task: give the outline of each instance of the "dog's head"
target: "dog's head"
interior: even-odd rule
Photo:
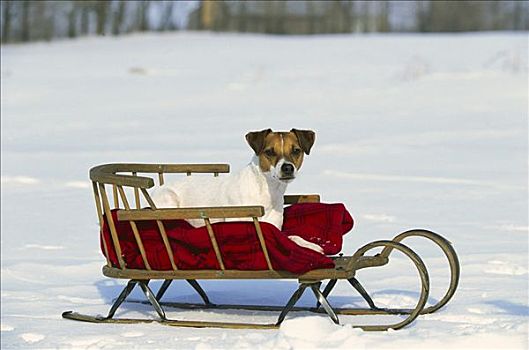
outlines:
[[[246,133],[246,140],[255,153],[258,158],[260,169],[267,175],[276,180],[287,183],[292,181],[296,176],[298,171],[302,165],[305,154],[309,154],[315,140],[315,133],[310,130],[303,130],[293,129],[289,132],[273,132],[270,128],[265,130]]]

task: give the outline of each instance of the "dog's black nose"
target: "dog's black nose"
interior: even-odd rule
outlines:
[[[281,167],[281,169],[282,173],[286,176],[290,176],[293,175],[294,171],[294,167],[293,165],[288,163],[284,163]]]

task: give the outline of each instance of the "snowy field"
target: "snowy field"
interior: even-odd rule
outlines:
[[[519,349],[528,348],[528,116],[528,33],[440,35],[386,35],[293,37],[195,33],[176,33],[2,46],[1,95],[2,188],[1,223],[1,349],[46,348],[296,349],[311,348],[470,348]],[[290,193],[320,193],[324,202],[344,202],[356,219],[355,229],[346,236],[343,252],[350,253],[371,240],[388,239],[409,228],[422,227],[439,232],[452,241],[461,259],[462,271],[459,289],[448,306],[435,314],[419,317],[411,326],[399,331],[369,333],[350,327],[354,324],[388,320],[340,316],[344,326],[335,326],[326,317],[293,312],[279,330],[267,331],[171,328],[158,325],[100,325],[60,319],[65,309],[103,315],[125,282],[102,277],[103,256],[99,252],[97,216],[88,180],[88,168],[105,162],[228,162],[235,170],[247,164],[252,153],[242,137],[248,130],[273,129],[308,128],[315,130],[318,138],[298,180],[290,187]],[[362,272],[358,276],[380,306],[410,306],[418,296],[416,278],[406,261],[398,258],[385,268]],[[214,302],[241,303],[285,303],[296,286],[295,281],[206,281],[202,283]],[[419,241],[409,241],[429,266],[432,283],[430,302],[440,299],[449,277],[442,253]],[[208,312],[171,309],[169,318],[272,322],[278,314],[258,312]],[[364,306],[361,298],[344,283],[339,283],[329,300],[336,305]],[[172,300],[199,301],[186,283],[174,283],[166,297]],[[128,303],[117,314],[126,317],[153,315],[147,306]],[[312,306],[313,298],[307,293],[299,304]]]

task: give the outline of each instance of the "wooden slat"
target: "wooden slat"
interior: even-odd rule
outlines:
[[[121,249],[117,232],[115,227],[113,218],[112,216],[108,198],[105,189],[104,184],[99,183],[99,188],[103,203],[103,207],[110,230],[113,243],[119,264],[121,269],[125,269],[126,265],[123,259]]]
[[[286,271],[278,270],[260,270],[256,271],[236,270],[196,270],[158,271],[134,270],[128,269],[124,271],[116,268],[103,267],[103,274],[109,277],[129,279],[233,279],[295,279],[307,281],[309,280],[348,279],[354,276],[356,270],[368,267],[381,266],[387,264],[387,260],[382,260],[375,256],[364,257],[361,259],[356,259],[350,256],[345,256],[334,259],[336,267],[328,269],[316,269],[300,275]],[[345,266],[355,266],[354,270],[346,270]]]
[[[149,209],[129,210],[122,210],[118,211],[118,216],[119,220],[133,220],[137,221],[146,220],[165,220],[188,219],[221,218],[235,218],[256,217],[260,217],[264,215],[264,208],[261,206],[227,206],[225,207],[205,207],[183,208],[166,208],[153,210]]]
[[[189,173],[187,172],[196,173],[229,173],[230,169],[229,164],[147,164],[138,163],[134,164],[112,164],[113,168],[116,172],[127,172],[134,171],[142,173]]]
[[[145,266],[147,270],[151,270],[150,264],[149,264],[143,243],[140,236],[136,223],[132,220],[130,223],[134,235],[143,260]],[[122,199],[123,204],[126,209],[130,209],[130,206],[128,201],[124,190],[123,187],[119,186],[118,185],[118,189]]]
[[[266,243],[258,220],[255,216],[253,219],[259,241],[264,254],[267,265],[269,270],[273,270],[273,269],[269,255],[266,245]]]
[[[285,195],[284,198],[284,202],[285,204],[306,203],[319,203],[320,201],[320,195],[316,194],[309,194],[305,195]]]
[[[135,199],[136,209],[140,209],[141,207],[140,201],[139,190],[137,187],[134,187],[134,195]],[[135,177],[137,176],[137,172],[132,172],[132,176]]]
[[[237,270],[197,270],[157,271],[135,270],[131,269],[123,270],[106,266],[103,267],[103,274],[108,277],[128,279],[140,279],[144,280],[151,279],[295,279],[307,281],[311,280],[315,281],[319,280],[338,279],[349,279],[355,275],[355,271],[365,268],[386,265],[389,261],[376,256],[364,256],[360,258],[352,256],[345,256],[334,258],[335,268],[312,270],[300,275],[281,270],[259,270],[255,271]],[[347,269],[348,266],[353,269]]]
[[[101,204],[101,200],[99,194],[98,188],[96,182],[92,182],[93,189],[96,206],[100,228],[100,238],[103,243],[104,250],[106,259],[107,260],[107,264],[110,268],[112,265],[109,257],[109,253],[107,243],[103,236],[103,231],[104,221],[102,209]]]
[[[173,270],[178,270],[178,269],[175,262],[173,254],[172,249],[168,240],[167,234],[164,226],[162,221],[160,220],[156,220],[160,233],[170,261],[172,266]],[[146,190],[142,188],[141,191],[147,201],[155,213],[157,211],[156,208],[154,201],[152,199],[149,194]]]
[[[119,208],[119,199],[118,195],[117,186],[115,185],[112,186],[113,192],[114,208]]]
[[[118,163],[116,164],[107,164],[94,167],[90,170],[90,179],[95,182],[143,188],[150,188],[154,186],[154,180],[148,177],[135,177],[130,175],[116,174],[121,172],[152,173],[184,173],[188,174],[195,173],[228,173],[230,169],[229,164],[132,164]]]
[[[120,175],[109,173],[102,173],[95,176],[91,176],[91,180],[101,183],[110,184],[133,187],[144,188],[150,188],[154,186],[154,182],[153,178],[136,176],[136,177],[129,175]]]
[[[209,218],[205,218],[204,221],[213,247],[221,270],[225,270],[225,268],[220,250],[211,224]]]
[[[161,187],[164,183],[164,174],[160,172],[161,173],[158,173],[159,180],[159,184]]]

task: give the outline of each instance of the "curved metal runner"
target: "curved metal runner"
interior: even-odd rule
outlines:
[[[301,281],[298,288],[284,307],[248,305],[217,305],[210,302],[205,292],[200,286],[196,280],[186,280],[194,288],[204,301],[203,305],[179,303],[164,303],[160,301],[170,284],[172,280],[165,280],[155,297],[148,285],[148,281],[131,280],[127,285],[111,308],[107,317],[96,317],[70,312],[63,313],[64,318],[97,323],[134,323],[157,322],[165,325],[187,327],[251,328],[260,329],[273,329],[278,327],[290,311],[302,311],[325,312],[335,323],[339,324],[338,314],[351,315],[408,315],[405,319],[397,323],[386,325],[352,325],[367,331],[381,331],[389,329],[399,329],[411,323],[421,314],[426,312],[434,312],[444,305],[454,294],[459,276],[459,266],[456,254],[448,241],[433,232],[425,230],[410,230],[399,235],[393,240],[389,241],[383,240],[369,243],[359,249],[352,257],[359,258],[372,249],[382,247],[381,255],[389,256],[393,250],[399,251],[408,257],[414,264],[418,272],[421,282],[421,290],[419,299],[414,309],[395,309],[377,308],[363,287],[354,277],[347,281],[363,296],[370,305],[371,309],[337,309],[332,307],[326,299],[337,281],[331,279],[322,293],[320,289],[321,281]],[[420,257],[408,247],[399,242],[410,236],[423,236],[437,243],[442,248],[449,260],[452,273],[452,278],[449,290],[443,298],[435,306],[424,308],[429,292],[429,277],[426,267]],[[275,324],[263,324],[173,320],[166,317],[162,306],[171,306],[183,308],[234,309],[239,309],[269,311],[282,311]],[[147,298],[147,302],[153,306],[159,315],[160,320],[130,319],[117,319],[113,317],[117,309],[136,285],[138,284]],[[318,302],[318,306],[314,308],[293,307],[306,289],[310,287]],[[318,307],[323,304],[323,311]]]
[[[393,238],[391,241],[400,242],[409,237],[423,237],[428,239],[437,244],[441,248],[449,263],[450,269],[450,282],[449,287],[444,296],[434,305],[427,307],[422,310],[421,314],[425,314],[432,313],[438,310],[448,303],[448,302],[453,296],[458,286],[460,275],[460,264],[456,253],[450,241],[449,241],[440,235],[431,231],[423,229],[413,229],[402,233]],[[386,253],[384,250],[382,254]]]

